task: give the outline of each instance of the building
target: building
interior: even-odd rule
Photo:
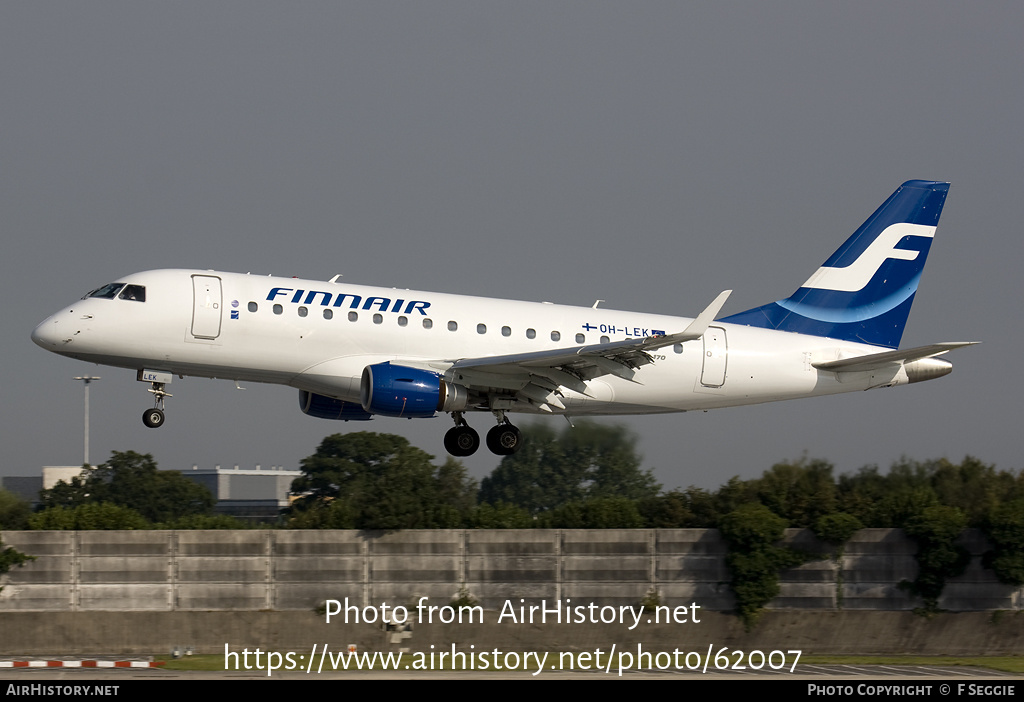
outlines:
[[[300,470],[288,470],[278,466],[262,469],[258,463],[254,469],[241,469],[236,465],[230,469],[225,469],[218,465],[211,469],[200,469],[196,464],[189,470],[180,471],[183,476],[209,489],[216,501],[215,509],[217,513],[257,521],[276,521],[281,509],[289,506],[288,495],[292,481],[301,475]]]

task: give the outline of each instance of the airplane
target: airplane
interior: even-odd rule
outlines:
[[[464,457],[477,451],[481,439],[465,418],[471,412],[491,412],[497,422],[485,435],[489,451],[506,456],[521,448],[523,436],[507,417],[512,413],[582,416],[684,412],[819,396],[920,382],[947,375],[953,366],[940,355],[979,342],[946,342],[898,350],[950,183],[912,179],[901,185],[853,235],[789,297],[715,321],[731,292],[726,290],[693,319],[604,309],[599,301],[589,308],[344,284],[337,275],[328,282],[202,270],[152,270],[117,278],[41,322],[31,336],[43,349],[84,361],[136,370],[138,380],[150,384],[155,404],[142,415],[146,427],[163,426],[167,386],[175,375],[280,384],[298,388],[300,411],[317,418],[361,421],[375,416],[425,418],[447,412],[455,424],[443,437],[447,452]]]

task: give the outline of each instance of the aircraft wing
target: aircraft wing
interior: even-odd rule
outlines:
[[[613,342],[518,354],[461,359],[445,362],[446,377],[460,384],[476,389],[506,391],[518,400],[525,400],[545,411],[551,411],[551,405],[565,409],[558,397],[562,386],[587,395],[586,381],[606,375],[612,375],[634,382],[635,371],[642,366],[654,362],[649,352],[667,346],[701,338],[732,292],[728,290],[723,292],[681,332]]]
[[[811,365],[818,369],[835,372],[847,372],[875,370],[892,363],[907,363],[920,359],[938,356],[955,349],[980,343],[981,342],[941,342],[935,344],[907,349],[888,351],[832,361],[812,363]]]

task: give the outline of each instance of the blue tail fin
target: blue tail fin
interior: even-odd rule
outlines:
[[[901,185],[855,233],[790,297],[722,319],[730,323],[826,337],[898,349],[950,183],[912,180]]]

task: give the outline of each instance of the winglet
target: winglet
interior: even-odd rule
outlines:
[[[654,337],[648,337],[642,341],[640,347],[644,350],[652,350],[679,343],[695,340],[701,338],[710,324],[718,314],[733,290],[725,290],[717,296],[715,300],[696,317],[682,332]]]
[[[717,296],[715,300],[704,310],[694,320],[680,335],[687,338],[684,340],[694,340],[700,338],[705,332],[710,324],[719,313],[733,290],[725,290]]]

